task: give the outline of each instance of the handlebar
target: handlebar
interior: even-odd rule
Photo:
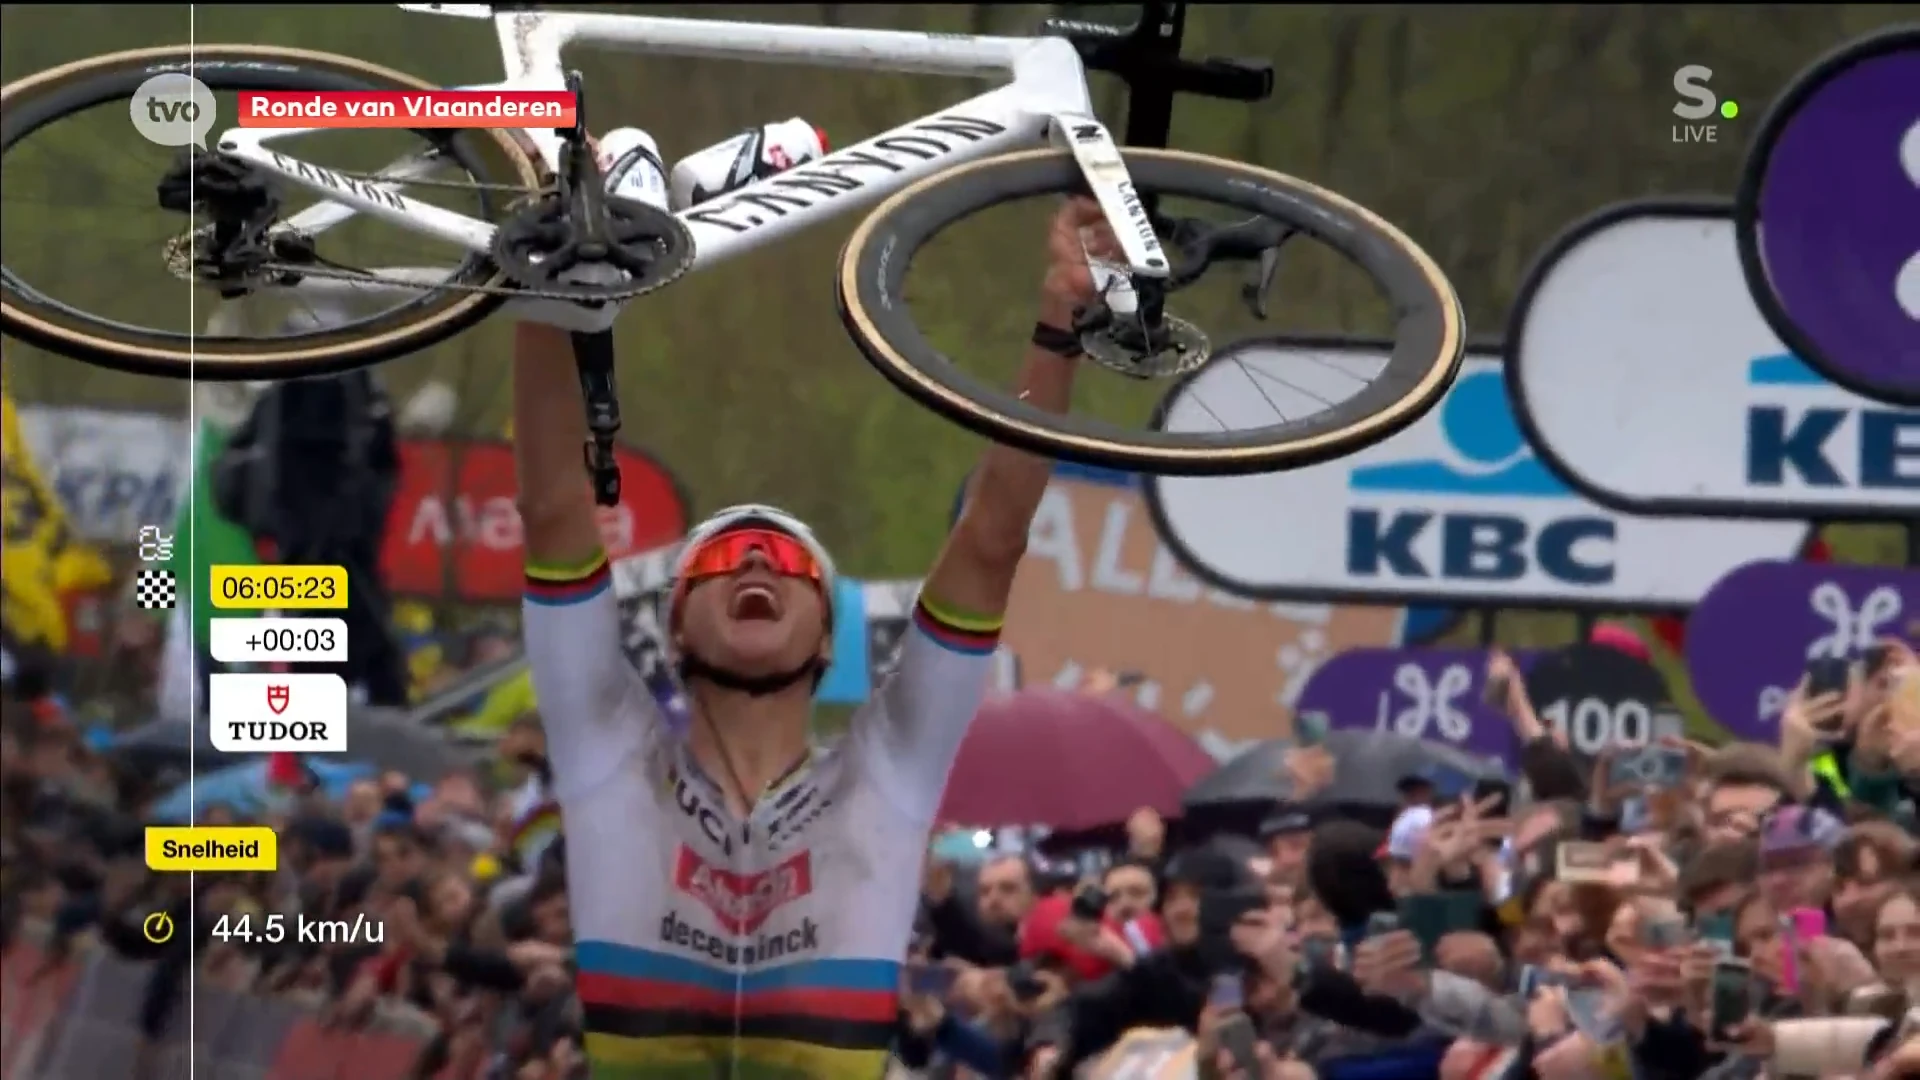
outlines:
[[[1215,57],[1190,61],[1180,57],[1187,4],[1158,2],[1142,4],[1142,18],[1129,28],[1065,19],[1048,19],[1041,25],[1043,35],[1062,37],[1074,45],[1087,69],[1117,75],[1129,89],[1125,145],[1158,147],[1167,145],[1174,94],[1189,93],[1212,98],[1250,102],[1268,99],[1273,89],[1273,71],[1271,63]]]

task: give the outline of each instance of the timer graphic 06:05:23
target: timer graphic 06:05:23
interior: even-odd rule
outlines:
[[[209,599],[214,608],[252,610],[343,609],[347,606],[348,579],[344,568],[337,566],[259,566],[217,565],[210,568]]]
[[[214,659],[223,663],[282,661],[301,663],[340,663],[347,659],[347,628],[343,619],[320,617],[216,617],[209,621],[209,647]]]

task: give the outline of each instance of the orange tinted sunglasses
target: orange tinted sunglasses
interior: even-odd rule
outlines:
[[[804,543],[785,533],[767,529],[739,529],[721,533],[701,543],[686,559],[682,579],[687,582],[709,577],[730,575],[744,566],[752,554],[759,553],[773,571],[783,576],[807,578],[818,583],[822,577],[821,565]]]

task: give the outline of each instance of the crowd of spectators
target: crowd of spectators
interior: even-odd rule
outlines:
[[[1516,779],[1454,790],[1443,777],[1405,777],[1403,807],[1387,827],[1317,812],[1314,792],[1337,782],[1339,767],[1324,748],[1298,747],[1287,758],[1298,801],[1274,806],[1255,836],[1207,836],[1144,809],[1126,823],[1126,850],[1106,853],[1098,873],[1032,852],[991,852],[970,865],[930,856],[902,994],[895,1071],[937,1077],[1043,1076],[1163,1051],[1194,1056],[1201,1074],[1261,1078],[1390,1076],[1883,1077],[1920,1075],[1913,995],[1920,992],[1920,887],[1911,821],[1920,782],[1920,662],[1896,641],[1839,693],[1792,697],[1776,745],[1667,743],[1583,761],[1541,727],[1516,679],[1507,706],[1525,742]],[[144,1039],[163,1040],[187,1006],[186,982],[308,1002],[329,1025],[415,1032],[421,1043],[413,1075],[559,1080],[584,1073],[558,812],[547,795],[541,726],[533,713],[507,725],[487,766],[424,786],[397,774],[365,778],[332,798],[296,757],[274,759],[272,807],[258,819],[281,838],[277,873],[150,874],[142,850],[143,813],[165,776],[89,746],[56,706],[12,698],[0,729],[0,882],[9,965],[24,944],[43,966],[103,951],[150,962],[138,1023]],[[273,918],[359,921],[380,934],[321,943],[241,941],[232,928]],[[1626,754],[1675,761],[1672,777],[1617,768]],[[140,928],[155,911],[186,930],[157,945]],[[1166,1045],[1140,1034],[1158,1029],[1196,1033]],[[214,806],[207,823],[237,820]]]

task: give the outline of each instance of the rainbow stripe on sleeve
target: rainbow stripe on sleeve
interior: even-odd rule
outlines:
[[[970,655],[988,655],[996,649],[1005,618],[974,615],[948,608],[929,598],[923,590],[916,602],[913,617],[915,625],[935,642],[948,650]]]
[[[530,602],[548,606],[566,606],[585,602],[605,591],[611,584],[610,564],[602,551],[577,564],[563,565],[529,563],[526,568],[525,596]]]

